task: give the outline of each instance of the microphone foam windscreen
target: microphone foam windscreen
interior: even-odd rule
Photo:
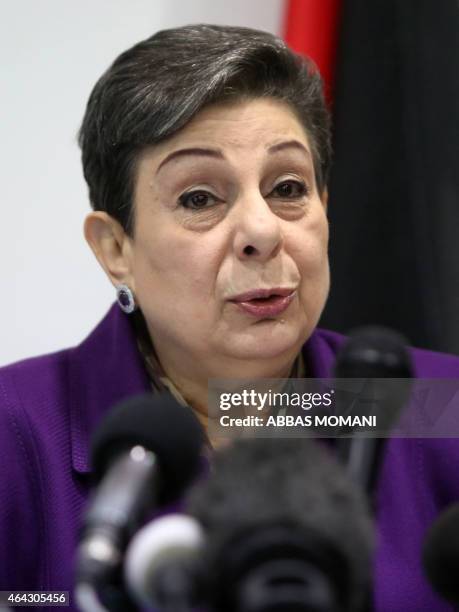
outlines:
[[[411,359],[406,347],[407,342],[404,337],[391,329],[375,326],[357,328],[349,334],[349,338],[338,353],[335,369],[335,378],[411,378],[413,374]]]
[[[211,566],[216,568],[225,550],[230,554],[238,535],[245,537],[266,527],[268,531],[274,526],[285,527],[293,534],[304,534],[310,539],[311,555],[318,558],[321,544],[327,550],[334,550],[344,561],[346,575],[342,577],[356,602],[371,582],[371,560],[373,544],[373,528],[367,504],[362,492],[349,480],[341,467],[323,446],[311,439],[252,439],[237,441],[231,446],[216,454],[212,474],[208,480],[197,485],[190,492],[188,509],[202,524],[208,535],[208,552]],[[356,604],[354,610],[360,609]]]
[[[155,453],[163,478],[164,485],[161,496],[165,502],[176,497],[196,474],[200,466],[200,455],[205,439],[204,430],[189,406],[180,405],[169,393],[156,394],[147,394],[131,398],[118,404],[108,412],[93,436],[91,447],[91,458],[96,480],[100,480],[110,462],[118,455],[138,444]]]
[[[426,574],[433,588],[446,599],[455,603],[459,603],[459,506],[457,502],[444,512],[433,524],[426,537],[423,549],[423,563]]]

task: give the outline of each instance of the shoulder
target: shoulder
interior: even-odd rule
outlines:
[[[62,419],[65,400],[68,394],[67,379],[68,350],[58,352],[22,361],[0,368],[0,447],[5,450],[5,461],[7,465],[13,464],[16,458],[25,467],[36,469],[39,462],[39,452],[38,437],[49,436],[51,431],[56,431],[56,418]]]
[[[0,401],[9,403],[20,397],[24,399],[40,399],[43,390],[56,389],[61,388],[65,380],[69,349],[50,354],[23,360],[0,368]]]
[[[91,397],[97,395],[98,402],[108,386],[106,372],[109,371],[113,384],[123,371],[119,364],[113,365],[116,347],[120,347],[120,352],[125,356],[132,344],[127,325],[118,315],[113,307],[97,326],[78,346],[14,363],[0,369],[0,411],[21,424],[27,419],[36,431],[41,431],[40,423],[46,423],[48,429],[53,429],[53,423],[57,420],[62,420],[74,404],[78,410],[85,407]]]
[[[415,370],[415,374],[417,378],[459,378],[459,357],[454,355],[447,354],[416,348],[411,349]]]
[[[413,347],[408,347],[412,360],[414,371],[415,378],[459,378],[459,356],[442,353]],[[318,342],[325,346],[336,355],[341,347],[347,340],[346,336],[337,332],[320,328],[317,328],[314,333]]]
[[[55,406],[57,401],[66,396],[68,351],[61,351],[53,354],[32,358],[9,365],[0,369],[0,418],[5,419],[11,423],[17,435],[27,427],[26,423],[32,419],[35,413],[40,417],[44,421],[51,405]]]
[[[64,457],[71,455],[72,466],[79,472],[88,472],[89,438],[100,420],[109,408],[126,397],[143,392],[148,388],[149,383],[128,317],[114,305],[92,332],[76,347],[22,361],[0,369],[0,418],[10,424],[0,435],[0,444],[2,435],[11,437],[11,432],[25,439],[24,447],[33,445],[42,465],[52,467],[56,472]],[[52,464],[51,455],[56,459]]]
[[[21,436],[30,441],[30,434],[34,431],[39,430],[46,424],[46,428],[53,428],[53,421],[56,415],[62,415],[62,407],[68,395],[68,357],[70,350],[65,350],[55,353],[29,359],[15,363],[0,369],[0,417],[5,425],[10,425],[7,429],[0,432],[0,436],[7,435],[13,432],[18,443],[25,449],[28,443],[20,441]]]

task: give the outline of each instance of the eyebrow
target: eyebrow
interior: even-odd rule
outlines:
[[[215,149],[194,147],[190,148],[186,148],[174,151],[165,157],[157,168],[156,175],[164,165],[174,159],[186,156],[201,156],[222,160],[226,159],[225,158],[221,150]],[[278,143],[267,148],[268,153],[275,153],[289,148],[293,148],[302,151],[309,157],[311,157],[310,151],[300,142],[296,140],[291,140]]]
[[[203,148],[194,147],[192,148],[187,148],[178,150],[171,153],[161,162],[156,172],[157,174],[161,168],[167,163],[172,160],[184,156],[200,156],[209,157],[217,159],[224,159],[223,153],[220,150]]]
[[[273,145],[268,148],[268,152],[271,153],[277,152],[286,149],[291,148],[299,150],[305,153],[309,157],[311,157],[311,154],[308,148],[299,141],[297,140],[290,140],[288,141],[284,141]]]

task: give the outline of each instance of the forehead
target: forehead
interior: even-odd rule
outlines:
[[[203,109],[179,132],[164,142],[154,147],[157,154],[161,156],[181,146],[187,146],[207,144],[221,147],[254,149],[261,148],[267,148],[281,141],[291,139],[300,140],[306,148],[310,149],[306,132],[294,112],[288,104],[274,99],[250,99],[234,102],[229,102],[213,104]]]

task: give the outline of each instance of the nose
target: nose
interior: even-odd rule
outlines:
[[[264,262],[276,256],[282,245],[282,236],[280,219],[272,210],[261,194],[257,192],[247,196],[239,201],[234,210],[236,230],[234,236],[234,248],[239,259]]]

